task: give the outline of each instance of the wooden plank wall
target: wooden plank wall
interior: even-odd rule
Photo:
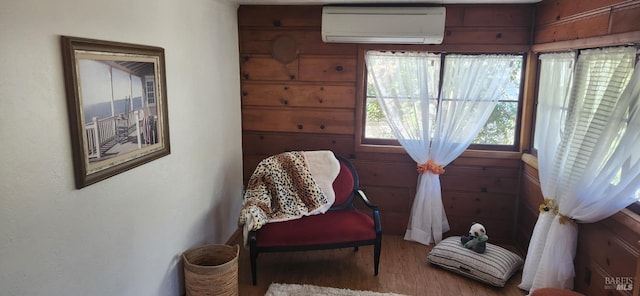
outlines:
[[[553,49],[556,44],[563,43],[557,48],[566,48],[568,44],[576,49],[588,44],[611,45],[618,39],[610,37],[621,34],[640,32],[640,1],[618,0],[555,0],[551,1],[543,0],[536,8],[535,19],[534,48]],[[577,253],[575,261],[576,270],[575,289],[587,295],[630,295],[632,293],[606,289],[605,277],[634,277],[636,269],[636,262],[639,253],[638,244],[640,237],[640,216],[626,210],[598,223],[579,225],[579,237]],[[536,160],[523,166],[516,230],[516,244],[521,250],[526,250],[539,212],[538,207],[543,201],[538,175]]]
[[[518,204],[517,217],[517,223],[515,236],[516,246],[525,253],[528,247],[539,212],[539,205],[542,204],[544,199],[541,191],[537,168],[529,164],[524,163],[519,196],[520,200]]]
[[[415,192],[417,178],[416,165],[406,153],[381,150],[361,149],[357,147],[357,104],[362,104],[362,99],[357,97],[357,87],[363,63],[359,58],[360,45],[354,44],[322,43],[321,38],[321,6],[266,6],[240,5],[238,13],[240,51],[244,177],[246,183],[257,163],[267,156],[290,150],[312,150],[329,149],[352,160],[360,175],[361,186],[381,209],[384,233],[403,235],[406,229]],[[442,176],[443,198],[453,235],[465,234],[473,221],[485,223],[492,241],[513,241],[520,166],[519,152],[503,153],[498,152],[485,155],[478,153],[462,157],[446,168],[447,172]],[[495,5],[489,6],[447,5],[446,35],[442,45],[413,46],[414,49],[438,51],[461,52],[478,51],[527,52],[530,46],[533,5]]]
[[[572,0],[543,0],[536,9],[534,44],[538,44],[580,39],[624,33],[640,31],[640,2],[636,0],[582,0],[578,1]]]

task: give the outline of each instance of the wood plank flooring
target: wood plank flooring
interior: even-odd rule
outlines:
[[[514,275],[504,288],[492,287],[433,266],[426,261],[426,256],[432,247],[406,241],[401,236],[383,235],[383,243],[378,276],[374,276],[373,265],[373,246],[362,247],[356,253],[352,248],[332,250],[280,253],[261,253],[258,258],[258,268],[257,285],[252,285],[248,250],[241,247],[239,262],[239,294],[243,296],[263,296],[271,283],[308,284],[341,288],[382,292],[391,292],[417,296],[428,295],[469,295],[478,296],[501,295],[526,295],[525,291],[516,288],[521,278],[521,271]],[[241,243],[242,237],[238,237],[235,243]]]

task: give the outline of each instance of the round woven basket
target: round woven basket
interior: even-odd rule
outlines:
[[[217,245],[206,245],[183,252],[185,279],[185,288],[187,296],[238,296],[238,262],[239,246]]]

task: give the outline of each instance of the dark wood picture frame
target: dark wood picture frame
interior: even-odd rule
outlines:
[[[66,36],[61,36],[62,53],[76,186],[79,189],[159,158],[170,154],[169,127],[167,105],[164,48]]]

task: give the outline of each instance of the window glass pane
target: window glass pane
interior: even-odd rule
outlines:
[[[514,145],[515,140],[516,124],[518,109],[518,101],[514,102],[499,102],[492,113],[487,122],[476,138],[473,143],[476,144],[501,145]]]
[[[393,140],[396,139],[383,113],[376,97],[367,97],[366,100],[365,138],[372,139],[389,139]],[[430,127],[435,128],[435,124],[436,104],[430,104],[429,109],[431,123]],[[416,108],[420,109],[420,102],[412,101],[406,104],[405,108]],[[433,101],[437,101],[435,98]]]
[[[377,98],[375,96],[375,88],[370,76],[367,77],[367,92],[365,106],[366,117],[365,120],[365,138],[380,139],[395,139],[390,127],[387,123],[384,115]]]
[[[473,142],[473,144],[498,145],[515,145],[518,114],[518,109],[522,77],[522,70],[523,60],[522,56],[514,56],[512,60],[509,68],[504,70],[510,72],[510,78],[507,86],[493,112],[487,121],[484,127]]]
[[[575,57],[575,53],[571,52],[566,52],[562,53],[550,53],[539,55],[540,62],[538,84],[538,94],[536,106],[536,112],[534,128],[533,148],[537,151],[546,147],[557,147],[565,120],[568,109],[568,95],[569,87],[573,78],[573,72]]]
[[[404,122],[398,126],[411,126],[416,127],[416,123],[422,122],[422,118],[427,118],[431,121],[429,127],[434,128],[438,91],[441,55],[419,52],[407,52],[397,53],[377,52],[375,62],[381,71],[378,72],[379,83],[390,82],[388,78],[399,74],[403,79],[389,83],[378,85],[383,93],[387,93],[387,97],[381,98],[376,97],[376,93],[373,76],[369,72],[367,76],[367,93],[365,106],[366,108],[364,134],[366,139],[374,139],[395,140],[396,138],[391,127],[388,123],[382,109],[383,103],[387,102],[387,106],[393,105],[392,110],[403,115],[397,116]],[[421,133],[420,129],[404,129],[400,132],[408,138],[414,138]],[[431,104],[424,105],[423,99],[428,99]],[[428,117],[424,116],[425,108],[429,114]],[[432,83],[423,83],[428,81]]]
[[[367,96],[366,101],[366,108],[365,131],[365,138],[380,139],[395,139],[390,127],[387,123],[379,104],[376,98]]]

